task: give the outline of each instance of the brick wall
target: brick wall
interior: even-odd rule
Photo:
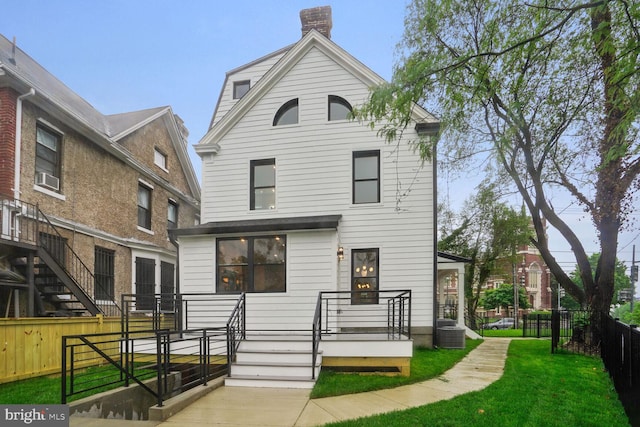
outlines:
[[[11,89],[5,87],[0,89],[0,194],[13,195],[14,179],[15,147],[16,111],[17,93]]]

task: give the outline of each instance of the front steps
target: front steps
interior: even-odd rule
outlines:
[[[301,340],[297,339],[291,340],[284,338],[260,340],[256,338],[242,341],[236,354],[236,358],[230,368],[230,376],[225,379],[225,386],[285,388],[294,388],[311,389],[314,385],[316,380],[312,378],[312,348],[311,340]],[[314,369],[316,379],[320,371],[322,355],[319,351]]]

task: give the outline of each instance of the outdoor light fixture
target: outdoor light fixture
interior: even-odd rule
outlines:
[[[340,261],[344,260],[344,251],[343,247],[339,247],[337,252],[338,260]]]

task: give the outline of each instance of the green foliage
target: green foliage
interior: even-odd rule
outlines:
[[[528,243],[531,237],[530,220],[524,212],[519,212],[503,203],[496,201],[497,197],[492,186],[482,188],[465,203],[461,214],[457,215],[450,212],[441,212],[439,216],[449,219],[441,221],[441,238],[438,243],[438,250],[452,253],[469,258],[470,262],[466,266],[464,287],[468,313],[473,317],[484,285],[490,276],[504,273],[500,268],[500,261],[514,262],[515,248]]]
[[[627,289],[631,287],[631,281],[629,277],[626,273],[627,268],[624,263],[616,259],[614,278],[614,285],[613,289],[614,293],[612,304],[618,304],[623,302],[618,299],[619,291],[622,289]],[[567,309],[581,309],[580,304],[570,295],[566,295],[561,298],[561,305]],[[600,253],[593,253],[588,259],[591,269],[590,273],[592,277],[595,277],[596,271],[600,257]],[[570,276],[573,281],[579,288],[584,289],[582,278],[583,276],[577,265]]]
[[[566,290],[581,302],[588,302],[594,310],[606,309],[612,302],[617,236],[633,211],[633,195],[640,179],[640,8],[637,2],[557,2],[552,5],[546,0],[534,0],[526,3],[503,0],[414,0],[408,5],[400,59],[391,82],[373,90],[367,103],[356,110],[356,117],[376,127],[389,139],[396,139],[411,121],[411,113],[417,105],[427,108],[442,119],[439,140],[440,165],[451,173],[484,165],[490,180],[501,185],[500,193],[516,190],[521,196],[535,227],[534,241],[551,272]],[[567,196],[589,214],[597,230],[603,256],[596,277],[584,271],[582,288],[576,285],[555,260],[548,247],[545,225],[555,227],[573,249],[577,264],[585,271],[589,261],[578,234],[566,223],[550,202],[557,194]],[[432,152],[428,145],[420,153]]]
[[[493,309],[500,307],[505,309],[505,310],[514,305],[514,289],[512,284],[503,284],[496,288],[487,290],[482,298],[481,297],[480,303],[486,310]],[[518,298],[518,302],[519,308],[524,309],[529,307],[526,291],[523,287],[519,287]]]

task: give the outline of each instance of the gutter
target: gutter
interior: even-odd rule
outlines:
[[[16,106],[15,152],[14,177],[14,199],[19,200],[20,196],[21,158],[21,142],[22,108],[22,101],[27,97],[36,95],[35,88],[30,87],[29,91],[17,97]]]

